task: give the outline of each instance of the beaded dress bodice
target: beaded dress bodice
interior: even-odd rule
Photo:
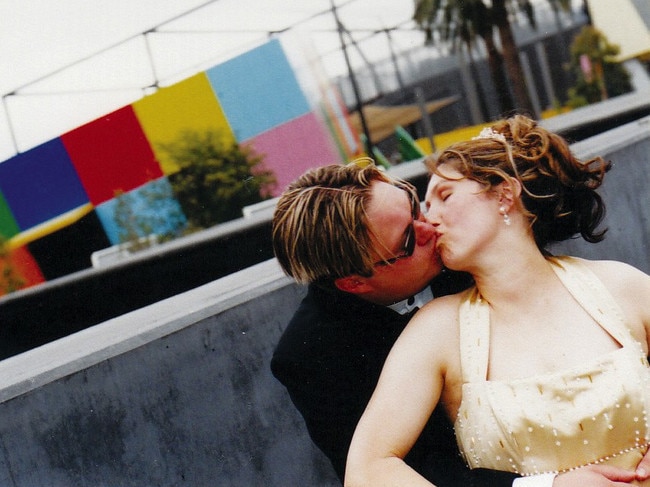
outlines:
[[[597,322],[621,344],[621,348],[609,353],[590,363],[554,373],[507,381],[486,381],[489,349],[489,307],[474,289],[460,307],[461,360],[463,377],[462,398],[455,427],[459,447],[469,467],[510,471],[524,475],[564,471],[589,464],[608,463],[634,469],[643,456],[650,441],[648,414],[650,406],[650,369],[644,352],[625,324],[623,312],[597,277],[578,259],[566,257],[549,259],[555,272],[577,301]]]

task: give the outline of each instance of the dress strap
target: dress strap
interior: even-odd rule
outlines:
[[[566,256],[548,258],[552,268],[563,284],[574,298],[597,323],[624,347],[638,348],[638,344],[626,323],[623,311],[603,283],[584,263],[582,259]]]
[[[487,304],[480,296],[475,287],[466,292],[465,298],[461,303],[459,309],[460,354],[463,383],[485,381],[487,377],[489,354],[490,324],[489,308]]]

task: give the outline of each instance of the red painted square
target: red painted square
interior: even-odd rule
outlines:
[[[131,106],[127,106],[60,136],[92,204],[97,205],[115,197],[117,192],[127,192],[161,176],[162,172],[148,141]]]
[[[4,255],[0,255],[0,267],[3,272],[4,281],[0,287],[0,295],[6,294],[8,284],[7,279],[11,276],[19,286],[20,290],[46,281],[37,263],[26,247],[19,247],[9,251]]]

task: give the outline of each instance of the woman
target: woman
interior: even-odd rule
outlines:
[[[546,245],[578,235],[593,243],[604,238],[597,228],[605,212],[597,190],[609,165],[599,158],[582,163],[574,157],[565,141],[520,115],[493,125],[474,140],[454,145],[426,163],[433,174],[426,194],[427,218],[437,228],[437,248],[447,268],[471,273],[476,285],[466,292],[433,300],[412,319],[389,355],[376,390],[356,430],[347,462],[346,486],[371,485],[430,485],[401,461],[439,400],[454,423],[459,446],[470,467],[506,470],[525,475],[571,473],[576,467],[605,464],[621,466],[633,472],[647,451],[650,440],[650,372],[647,361],[650,331],[650,276],[624,263],[549,256]],[[634,484],[650,485],[640,471]]]

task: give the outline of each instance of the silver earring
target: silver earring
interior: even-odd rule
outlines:
[[[508,214],[503,206],[499,208],[499,209],[503,216],[503,220],[506,226],[510,226],[511,224],[511,220]]]

